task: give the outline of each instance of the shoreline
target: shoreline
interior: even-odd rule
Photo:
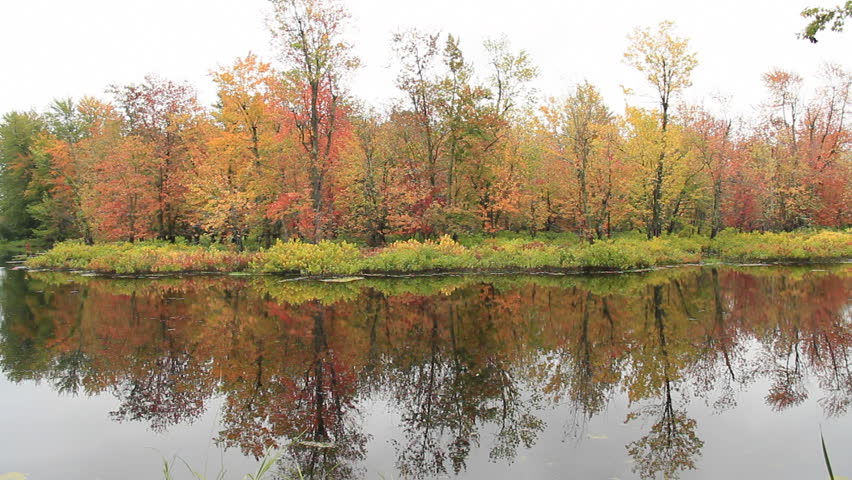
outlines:
[[[379,272],[359,273],[351,275],[301,275],[291,272],[242,272],[196,271],[153,272],[127,273],[102,272],[53,268],[24,268],[18,270],[35,273],[64,273],[77,276],[122,279],[144,279],[216,276],[227,277],[279,277],[280,281],[317,281],[331,283],[343,283],[368,279],[409,279],[437,277],[508,276],[580,276],[636,274],[647,273],[664,270],[693,267],[706,268],[719,266],[741,268],[749,267],[816,266],[832,266],[852,264],[852,258],[836,258],[807,261],[781,261],[761,263],[711,262],[701,263],[691,263],[664,265],[646,268],[619,270],[541,270],[537,269],[525,270],[455,270],[451,271],[431,270],[405,273],[401,272]]]
[[[289,275],[316,278],[335,278],[368,275],[390,276],[436,274],[534,273],[547,274],[622,273],[674,266],[711,264],[836,263],[852,260],[852,230],[842,231],[813,231],[782,233],[725,233],[714,238],[669,236],[650,239],[624,236],[588,244],[563,238],[539,239],[486,239],[462,244],[446,236],[433,240],[396,242],[379,249],[366,249],[347,242],[322,241],[314,244],[294,240],[277,243],[268,249],[251,252],[239,252],[222,245],[203,246],[158,241],[86,245],[79,241],[61,242],[42,254],[27,258],[21,266],[33,270],[68,271],[84,274],[142,275],[185,275],[194,273],[243,275],[260,274]]]

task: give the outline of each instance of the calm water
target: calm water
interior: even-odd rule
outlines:
[[[819,433],[822,426],[835,474],[852,476],[852,416],[848,412],[852,398],[852,264],[821,267],[680,268],[640,274],[584,276],[480,276],[366,280],[344,283],[285,281],[277,277],[207,277],[123,279],[0,270],[0,472],[26,472],[30,479],[162,479],[162,461],[177,456],[211,478],[224,466],[234,479],[256,468],[256,456],[273,447],[284,453],[270,478],[301,471],[306,478],[581,478],[585,479],[672,478],[826,478]],[[178,478],[189,478],[188,470],[177,460]]]

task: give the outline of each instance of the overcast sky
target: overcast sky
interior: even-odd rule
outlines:
[[[699,61],[687,100],[707,103],[717,93],[732,96],[731,113],[749,115],[764,97],[760,75],[774,66],[797,71],[813,83],[820,64],[829,61],[852,70],[852,33],[823,33],[815,46],[794,36],[805,23],[798,13],[809,5],[833,6],[841,0],[586,0],[425,0],[413,2],[400,0],[351,0],[346,3],[353,15],[349,38],[363,65],[352,80],[352,93],[378,106],[399,95],[394,87],[395,72],[391,62],[390,39],[392,32],[414,26],[459,35],[464,53],[475,61],[482,58],[482,39],[507,35],[513,47],[527,49],[541,74],[535,85],[542,96],[558,96],[567,93],[573,84],[587,79],[600,87],[609,104],[620,111],[625,102],[651,106],[649,96],[624,97],[620,85],[640,90],[644,80],[622,61],[628,35],[636,26],[653,26],[663,20],[674,20],[679,34],[689,38]],[[201,100],[208,105],[216,99],[209,71],[251,51],[271,60],[273,56],[264,20],[268,7],[267,0],[152,0],[129,2],[118,0],[0,0],[0,111],[42,109],[55,97],[103,96],[106,85],[140,82],[147,73],[189,82],[198,89]]]

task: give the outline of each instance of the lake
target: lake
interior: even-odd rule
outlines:
[[[25,472],[29,479],[163,479],[163,462],[171,462],[176,478],[192,478],[185,463],[212,480],[224,468],[234,480],[257,468],[257,458],[274,451],[281,455],[267,478],[482,478],[486,479],[549,478],[618,479],[827,478],[819,434],[822,430],[835,475],[852,476],[852,418],[848,412],[852,403],[852,264],[821,266],[684,267],[629,274],[449,276],[367,279],[334,283],[269,276],[193,276],[150,278],[114,278],[0,269],[0,472]]]

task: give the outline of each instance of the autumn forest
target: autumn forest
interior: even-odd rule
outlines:
[[[101,92],[44,102],[44,107],[0,115],[0,480],[109,478],[152,479],[565,478],[807,478],[851,472],[852,415],[852,69],[836,63],[803,73],[767,65],[749,115],[736,110],[731,96],[698,91],[705,71],[720,72],[710,52],[723,51],[725,81],[744,81],[728,50],[669,21],[614,27],[602,33],[621,40],[614,56],[592,55],[595,62],[619,64],[627,73],[565,83],[563,93],[540,89],[548,62],[497,33],[483,41],[448,31],[388,28],[386,51],[396,88],[382,88],[361,45],[373,45],[344,0],[259,0],[266,8],[272,55],[247,53],[231,30],[202,58],[199,42],[186,49],[206,71],[208,58],[225,58],[202,84],[149,75],[141,56],[117,46],[139,76],[120,76]],[[216,13],[188,21],[175,13],[174,29],[203,40],[223,30],[209,18],[231,20],[235,2],[183,1],[184,14]],[[852,0],[843,6],[806,8],[809,23],[794,41],[816,53],[816,36],[838,34],[852,14]],[[366,101],[354,92],[367,76],[385,100]],[[146,38],[142,45],[157,63],[165,58]],[[590,68],[565,47],[565,64]],[[428,4],[442,18],[469,19]],[[622,83],[623,97],[610,95],[614,78]],[[74,4],[82,17],[101,9]],[[88,57],[109,64],[102,50]],[[146,18],[136,25],[154,32]]]
[[[389,46],[395,59],[397,100],[384,110],[365,104],[348,93],[347,83],[358,64],[345,33],[350,18],[343,5],[329,0],[273,0],[270,27],[279,57],[271,63],[251,53],[211,72],[219,100],[211,108],[199,103],[193,86],[150,75],[138,84],[113,85],[103,98],[57,99],[41,112],[8,112],[0,123],[0,235],[1,239],[40,238],[48,242],[79,238],[89,243],[122,240],[205,238],[242,248],[271,246],[276,239],[298,238],[310,242],[343,237],[377,247],[393,239],[501,232],[572,232],[590,242],[624,231],[638,231],[650,238],[683,231],[714,236],[723,229],[788,231],[803,227],[845,227],[849,225],[852,73],[832,64],[815,73],[821,86],[806,95],[801,74],[779,69],[767,70],[761,112],[752,118],[733,117],[718,105],[687,104],[681,94],[688,89],[700,56],[668,21],[632,32],[623,56],[602,61],[624,61],[643,75],[646,84],[629,86],[654,92],[655,107],[628,101],[623,111],[614,111],[593,83],[580,83],[565,97],[553,98],[529,88],[538,71],[532,58],[505,38],[485,41],[488,67],[473,68],[458,37],[413,29],[395,33]]]

